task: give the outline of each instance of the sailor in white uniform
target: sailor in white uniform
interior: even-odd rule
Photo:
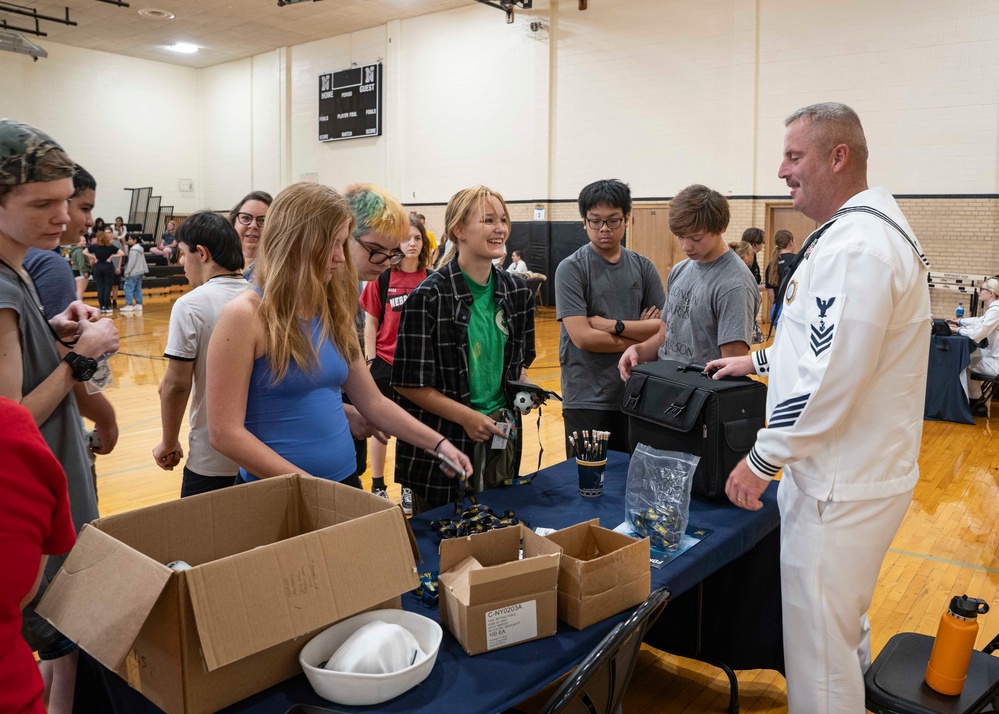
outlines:
[[[883,188],[867,188],[867,145],[858,116],[848,106],[829,103],[802,108],[786,119],[785,151],[779,174],[789,185],[795,208],[821,224],[805,244],[778,295],[782,307],[773,347],[742,357],[715,360],[706,366],[718,377],[755,373],[769,376],[768,427],[760,431],[755,446],[729,477],[725,491],[734,504],[745,508],[760,509],[759,495],[782,467],[778,498],[781,515],[781,570],[784,640],[789,712],[793,714],[857,713],[865,711],[863,675],[870,663],[868,610],[883,558],[907,510],[917,479],[931,319],[927,280],[928,262],[894,198]]]

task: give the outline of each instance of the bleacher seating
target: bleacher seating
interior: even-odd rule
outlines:
[[[146,255],[149,271],[143,278],[142,286],[144,294],[170,291],[175,288],[182,288],[187,286],[188,282],[182,265],[166,265],[161,257]],[[92,278],[86,292],[96,294],[96,286]]]

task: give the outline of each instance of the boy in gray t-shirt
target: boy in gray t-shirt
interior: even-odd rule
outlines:
[[[692,185],[682,190],[670,203],[669,225],[689,259],[676,265],[670,272],[659,332],[647,340],[626,350],[619,361],[620,378],[626,380],[635,365],[659,359],[672,359],[689,364],[702,364],[722,356],[736,356],[748,354],[760,300],[758,288],[748,268],[724,241],[723,234],[729,224],[729,209],[726,199],[719,193],[700,185]]]
[[[617,364],[623,350],[655,335],[659,328],[659,307],[665,299],[659,272],[649,259],[621,246],[632,204],[628,185],[618,180],[602,180],[586,186],[579,195],[579,207],[589,242],[560,262],[555,275],[556,317],[561,323],[559,352],[563,395],[563,417],[566,437],[574,431],[601,430],[610,432],[609,449],[628,452],[627,420],[620,411],[624,387],[618,376]],[[567,457],[572,455],[567,443]]]

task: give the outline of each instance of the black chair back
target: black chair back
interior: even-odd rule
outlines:
[[[624,622],[620,624],[603,639],[541,709],[541,714],[553,714],[557,712],[589,714],[611,714],[619,710],[638,658],[643,638],[647,630],[658,617],[666,605],[670,595],[668,588],[661,588],[651,593],[650,597]]]

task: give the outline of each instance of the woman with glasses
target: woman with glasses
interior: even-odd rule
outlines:
[[[399,245],[407,239],[409,228],[408,216],[401,205],[383,189],[368,183],[359,183],[346,187],[344,196],[351,206],[356,223],[349,242],[349,247],[360,281],[369,282],[375,280],[389,267],[398,265],[405,257]],[[360,328],[363,332],[363,310],[359,314]]]
[[[254,273],[254,263],[262,232],[266,215],[273,200],[269,193],[262,191],[253,191],[247,195],[238,203],[234,206],[229,215],[229,221],[235,228],[240,238],[244,259],[243,275],[248,281],[252,281]]]
[[[363,348],[375,383],[386,397],[393,398],[394,392],[391,386],[391,377],[400,319],[403,307],[409,295],[427,277],[432,255],[432,247],[423,224],[415,214],[409,216],[409,236],[401,246],[405,257],[399,264],[382,273],[377,280],[367,283],[362,292],[360,300],[365,316]],[[386,458],[386,445],[373,436],[369,441],[372,473],[372,492],[387,497],[384,475]],[[400,501],[405,514],[412,514],[412,498],[408,488],[403,488]]]
[[[996,297],[999,290],[999,278],[987,278],[979,288],[978,295],[986,309],[982,316],[949,320],[952,332],[965,336],[976,342],[986,341],[986,345],[972,352],[969,370],[986,374],[994,377],[999,376],[999,302]],[[969,396],[973,401],[982,399],[981,382],[974,380],[969,380]]]
[[[391,381],[408,413],[443,433],[471,459],[477,475],[468,484],[475,490],[492,487],[518,475],[520,460],[520,439],[508,430],[520,427],[519,413],[512,409],[506,383],[527,380],[526,370],[535,358],[533,296],[526,282],[494,267],[492,260],[503,255],[511,226],[506,205],[500,194],[480,185],[457,192],[450,200],[445,213],[445,236],[454,243],[451,258],[439,271],[427,277],[409,296],[402,310]],[[412,490],[414,513],[453,501],[456,484],[443,478],[432,460],[413,445],[399,441],[396,450],[396,481]]]
[[[401,204],[385,190],[370,183],[357,183],[347,187],[343,195],[350,207],[356,222],[346,246],[361,282],[374,281],[385,271],[401,262],[404,256],[398,245],[408,236],[408,221],[406,213]],[[345,397],[345,407],[353,436],[356,456],[356,473],[358,477],[365,472],[367,465],[367,438],[372,437],[387,445],[387,437],[367,423],[350,404],[349,397]],[[364,333],[365,325],[365,312],[358,302],[355,314],[355,324],[362,352],[366,349]]]
[[[240,465],[240,479],[245,482],[298,471],[360,487],[351,437],[341,397],[341,386],[363,417],[375,427],[471,469],[468,459],[439,433],[415,420],[379,392],[365,363],[352,320],[358,301],[356,273],[346,246],[354,224],[350,206],[335,190],[319,184],[297,183],[280,192],[270,209],[256,257],[255,286],[233,299],[221,313],[209,345],[207,368],[207,404],[211,446]]]

